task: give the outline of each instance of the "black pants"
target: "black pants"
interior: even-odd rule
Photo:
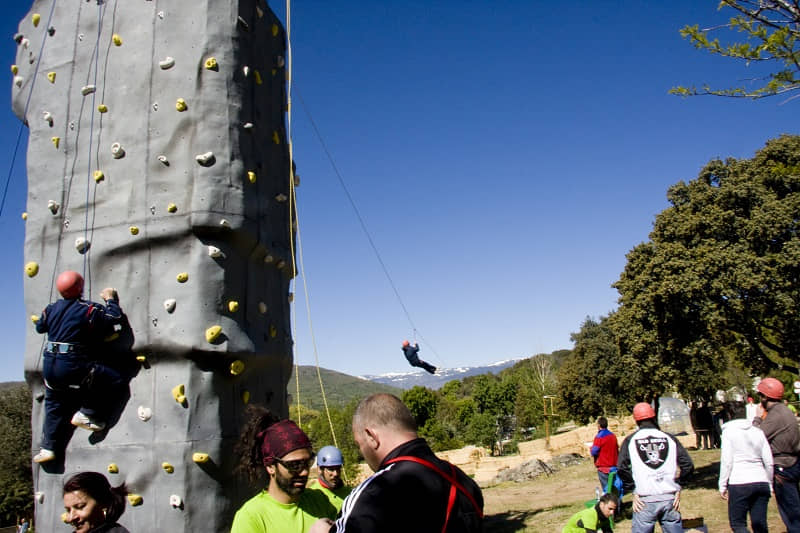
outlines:
[[[764,482],[728,486],[728,511],[730,525],[733,533],[749,533],[747,526],[747,514],[750,513],[752,528],[753,533],[764,533],[768,532],[767,521],[767,508],[770,496],[770,487],[768,483]]]
[[[407,359],[412,366],[422,368],[433,375],[436,371],[436,367],[418,358],[418,356],[414,355],[411,357],[407,357]]]

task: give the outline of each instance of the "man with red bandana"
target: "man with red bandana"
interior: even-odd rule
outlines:
[[[279,420],[263,407],[249,406],[248,417],[237,450],[240,457],[239,468],[253,484],[260,478],[261,472],[266,471],[268,479],[267,487],[244,504],[237,512],[230,533],[307,533],[313,523],[320,518],[334,518],[338,512],[321,491],[311,489],[306,490],[309,472],[314,460],[311,443],[306,434],[291,420]]]

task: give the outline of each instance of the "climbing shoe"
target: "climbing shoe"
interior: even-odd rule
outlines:
[[[103,430],[105,427],[104,423],[93,420],[79,410],[72,418],[71,423],[72,425],[86,429],[94,432]]]
[[[54,452],[47,449],[41,448],[39,452],[32,458],[35,463],[42,463],[54,460],[56,456]]]

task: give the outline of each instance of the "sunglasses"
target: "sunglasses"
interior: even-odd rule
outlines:
[[[309,458],[305,459],[286,461],[276,458],[274,458],[274,461],[284,467],[288,471],[292,474],[298,474],[305,470],[308,470],[313,465],[315,456],[313,453]]]

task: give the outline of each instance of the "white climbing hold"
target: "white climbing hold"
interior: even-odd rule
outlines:
[[[279,194],[275,196],[276,201],[280,202],[284,202],[288,199],[287,195],[283,194],[284,193],[279,193]]]
[[[20,42],[20,46],[21,45],[23,49],[28,49],[28,48],[30,45],[30,40],[27,38],[22,38]]]
[[[47,122],[50,127],[52,127],[54,122],[54,119],[51,113],[47,111],[43,111],[43,119]]]
[[[267,311],[267,305],[263,302],[259,302],[258,307],[259,311],[261,314],[265,314]]]
[[[85,254],[89,249],[91,245],[90,241],[82,237],[78,237],[75,241],[75,247],[77,251],[81,254]]]
[[[253,123],[251,122],[245,122],[247,123],[243,124],[243,128],[248,131],[251,131],[254,127]]]
[[[97,90],[95,85],[86,85],[81,88],[81,92],[83,96],[85,96],[93,93]]]
[[[116,142],[111,145],[111,151],[113,158],[118,159],[119,159],[125,156],[125,151],[124,149],[119,142]]]
[[[178,495],[172,494],[169,499],[170,505],[174,508],[181,508],[183,504],[182,500]]]
[[[40,491],[36,491],[34,494],[35,501],[40,504],[44,503],[44,492]]]
[[[159,18],[163,20],[165,16],[165,12],[163,11],[159,11],[157,14]]]
[[[48,208],[54,216],[58,211],[60,207],[60,204],[54,200],[49,200],[48,203]]]
[[[171,298],[164,301],[163,305],[165,309],[168,313],[173,313],[176,307],[176,299],[172,298]]]
[[[173,57],[167,56],[165,59],[159,62],[159,67],[164,70],[169,69],[173,67],[175,63],[175,59]]]
[[[208,249],[208,255],[213,258],[222,258],[224,259],[226,257],[224,253],[217,247],[209,244]]]
[[[21,76],[17,75],[18,76],[14,76],[13,81],[15,86],[16,85],[18,87],[22,87],[24,80],[25,79]]]
[[[72,120],[69,124],[69,126],[70,130],[74,130],[75,126],[74,120],[73,122]]]
[[[169,162],[166,156],[164,155],[159,155],[157,158],[161,163],[167,166],[169,166]]]
[[[266,263],[270,263],[274,261],[274,257],[270,254],[267,254],[264,259],[265,264]]]
[[[152,417],[152,411],[150,408],[143,406],[139,406],[137,410],[137,415],[139,419],[146,422]]]
[[[245,66],[247,65],[243,66],[243,73],[245,77],[248,77],[249,75],[250,70],[249,66]]]
[[[263,9],[259,6],[257,4],[256,9],[256,10],[258,18],[262,18],[264,14],[264,13]]]
[[[152,105],[154,111],[158,111],[158,103],[156,102],[155,101]]]
[[[205,153],[197,155],[196,159],[199,164],[205,166],[210,166],[215,160],[213,152],[210,151]]]
[[[222,226],[226,228],[230,228],[231,227],[230,222],[226,219],[221,219],[220,222],[220,226]]]
[[[278,68],[283,68],[285,65],[285,59],[284,57],[279,55],[279,56],[276,57],[276,64]]]

